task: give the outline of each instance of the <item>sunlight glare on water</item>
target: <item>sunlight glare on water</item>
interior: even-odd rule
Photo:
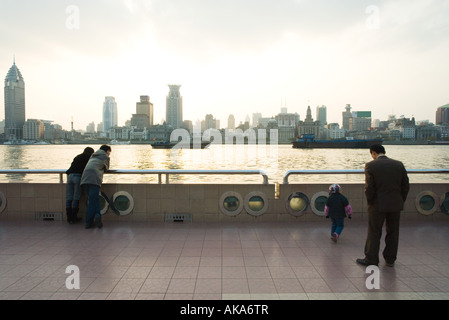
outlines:
[[[270,183],[282,183],[285,173],[291,170],[346,170],[363,169],[366,162],[372,160],[368,149],[294,149],[289,145],[272,146],[268,145],[212,145],[207,149],[185,149],[179,150],[171,149],[154,149],[149,145],[137,145],[112,145],[111,162],[111,169],[122,170],[160,170],[164,169],[183,170],[262,170],[267,173]],[[101,146],[95,145],[0,145],[0,169],[67,169],[75,156],[82,152],[86,146],[91,146],[96,150]],[[449,169],[449,146],[424,146],[386,145],[387,156],[402,161],[407,169]],[[170,183],[263,183],[262,176],[256,175],[170,175]],[[340,175],[312,175],[290,176],[289,183],[310,182],[364,182],[364,175],[338,174]],[[154,174],[146,175],[123,175],[105,174],[104,183],[158,183],[158,176]],[[59,182],[59,175],[32,175],[9,175],[0,175],[0,182],[14,181],[21,182]],[[409,176],[412,182],[447,181],[447,175],[441,174],[414,174]]]

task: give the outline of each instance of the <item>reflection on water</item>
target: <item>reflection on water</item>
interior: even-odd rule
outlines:
[[[27,150],[21,146],[12,145],[4,146],[2,154],[2,159],[0,168],[5,169],[19,169],[17,168],[26,169],[30,168],[23,162],[26,157]],[[8,181],[21,182],[27,182],[26,174],[6,174],[4,178]]]
[[[141,170],[147,169],[200,170],[263,170],[268,174],[270,183],[278,182],[282,183],[284,174],[290,170],[344,170],[363,169],[366,162],[372,160],[368,150],[362,149],[294,149],[289,145],[272,146],[254,145],[212,145],[207,149],[154,149],[149,145],[112,145],[111,169],[126,170],[134,169]],[[0,145],[0,169],[67,169],[75,156],[81,153],[88,146],[98,149],[100,145],[26,145],[16,146]],[[449,146],[392,146],[386,145],[387,155],[403,162],[407,169],[449,169]],[[170,181],[180,183],[262,183],[263,179],[258,175],[170,175]],[[290,183],[301,182],[361,182],[365,179],[363,175],[314,175],[292,176],[288,179]],[[158,183],[158,174],[135,175],[106,175],[104,182],[135,183]],[[17,175],[0,175],[0,181],[43,182],[59,182],[59,175]],[[420,175],[414,174],[409,176],[412,182],[447,181],[447,175]]]

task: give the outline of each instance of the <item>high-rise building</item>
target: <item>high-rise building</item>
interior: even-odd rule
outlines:
[[[350,130],[350,118],[352,118],[352,114],[351,109],[352,109],[350,104],[347,104],[345,110],[346,111],[342,113],[342,125],[343,129],[348,130]]]
[[[228,121],[228,129],[233,129],[231,130],[235,129],[235,118],[233,114],[231,114],[230,116],[229,114]]]
[[[103,132],[108,132],[111,127],[117,126],[118,122],[117,115],[117,104],[114,97],[110,96],[106,96],[105,99],[103,106]]]
[[[191,134],[193,131],[193,122],[190,120],[184,120],[183,123],[183,127],[189,131]]]
[[[349,120],[349,131],[366,131],[370,129],[372,124],[372,119],[371,112],[369,111],[354,111],[356,112],[352,112],[352,116]]]
[[[147,114],[137,113],[139,114],[133,114],[131,120],[131,127],[135,127],[139,129],[145,129],[143,128],[149,129],[150,125],[148,124],[150,123],[149,118]]]
[[[316,111],[316,117],[317,119],[320,123],[321,127],[324,127],[327,123],[327,107],[323,105],[321,106],[317,106]]]
[[[89,133],[95,133],[95,124],[96,123],[93,122],[89,123],[86,127],[86,132]]]
[[[183,114],[182,97],[180,93],[180,89],[181,85],[169,85],[169,93],[166,99],[166,123],[171,126],[175,129],[183,127]]]
[[[23,139],[23,129],[25,122],[25,85],[24,80],[20,71],[16,65],[14,60],[13,66],[9,70],[5,79],[4,93],[5,105],[5,139],[8,140]]]
[[[210,129],[219,129],[219,125],[218,120],[214,118],[212,114],[207,114],[205,117],[205,130]]]
[[[438,108],[436,112],[436,125],[449,124],[449,104]]]
[[[153,103],[150,102],[150,97],[145,95],[146,96],[140,96],[140,102],[136,102],[136,114],[144,114],[148,116],[149,122],[147,126],[146,127],[148,128],[152,126],[153,126],[154,115],[153,108]]]
[[[258,126],[260,121],[262,118],[262,114],[260,113],[253,113],[252,116],[252,125],[253,127],[257,127]]]
[[[290,127],[294,128],[296,125],[296,123],[300,121],[300,119],[299,114],[295,113],[288,113],[284,112],[286,113],[281,113],[275,116],[275,120],[277,121],[278,125],[278,127]]]
[[[44,124],[41,120],[37,119],[28,119],[24,125],[23,130],[23,138],[27,140],[40,140],[44,138],[44,132],[45,128]]]

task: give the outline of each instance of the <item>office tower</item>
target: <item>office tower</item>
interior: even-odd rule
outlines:
[[[28,119],[24,125],[23,130],[23,138],[27,140],[40,140],[44,138],[44,133],[45,129],[44,122],[38,119]]]
[[[103,106],[103,132],[108,132],[111,127],[117,126],[118,121],[117,116],[117,104],[114,97],[110,96],[106,96],[105,99]]]
[[[20,71],[16,65],[14,60],[13,65],[8,72],[5,81],[4,91],[5,107],[5,139],[8,140],[23,139],[23,127],[25,123],[25,85],[24,80]]]
[[[232,115],[229,115],[228,120],[228,129],[235,129],[235,119],[234,115],[230,114]]]
[[[212,114],[207,114],[205,117],[205,130],[210,129],[219,129],[219,120],[215,119]]]
[[[262,114],[260,113],[253,113],[252,116],[252,125],[253,127],[257,127],[259,125],[260,121],[262,118]]]
[[[150,123],[149,118],[147,114],[143,114],[137,113],[139,114],[133,114],[131,120],[131,127],[134,127],[138,129],[145,129],[143,128],[149,129],[150,125],[148,124]]]
[[[436,125],[449,124],[449,104],[438,108],[436,112]]]
[[[352,112],[352,116],[349,120],[349,130],[352,131],[366,131],[370,129],[372,124],[372,118],[371,111],[354,111],[356,112]]]
[[[320,126],[323,127],[327,124],[327,107],[323,105],[324,106],[317,106],[316,111],[316,117],[319,122],[320,122]]]
[[[184,120],[183,123],[183,127],[189,131],[191,134],[193,131],[193,122],[190,120]]]
[[[95,124],[96,123],[93,122],[89,123],[86,127],[86,132],[89,133],[95,133]]]
[[[275,116],[275,120],[277,121],[278,127],[295,127],[297,122],[299,122],[299,115],[296,113],[281,113]]]
[[[342,113],[342,125],[343,129],[348,130],[349,130],[350,122],[350,118],[352,118],[352,114],[351,109],[352,109],[350,104],[347,104],[345,109],[346,111]]]
[[[152,126],[153,126],[153,119],[154,115],[153,108],[153,103],[150,102],[150,97],[145,95],[144,96],[140,96],[140,102],[136,102],[136,114],[144,114],[148,116],[149,122],[147,126],[146,127],[148,128]]]
[[[179,90],[180,90],[181,85],[169,85],[169,93],[166,99],[166,123],[174,128],[174,129],[181,128],[183,124],[183,116],[182,97]]]

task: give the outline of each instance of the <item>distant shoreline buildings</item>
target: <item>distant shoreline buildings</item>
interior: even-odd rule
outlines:
[[[316,106],[316,121],[312,116],[312,109],[308,105],[305,119],[301,121],[299,113],[288,113],[286,106],[282,106],[280,112],[270,117],[263,117],[261,113],[253,113],[251,122],[248,115],[244,122],[237,125],[234,115],[229,115],[226,129],[220,127],[220,122],[211,114],[206,114],[204,120],[197,122],[194,127],[192,120],[183,120],[183,98],[180,91],[181,85],[168,84],[169,90],[166,99],[166,119],[162,124],[154,124],[154,106],[148,95],[140,95],[140,101],[136,102],[136,113],[131,115],[130,119],[126,121],[124,126],[118,126],[118,105],[114,96],[106,96],[103,104],[102,117],[102,122],[98,124],[95,131],[95,122],[89,123],[84,133],[73,130],[73,119],[71,131],[67,131],[57,124],[50,120],[34,119],[25,119],[25,83],[22,75],[14,60],[6,76],[4,89],[5,95],[5,120],[0,122],[0,140],[5,141],[30,140],[56,143],[62,141],[100,141],[121,140],[147,142],[158,140],[169,140],[174,129],[186,129],[192,136],[194,129],[203,132],[210,129],[217,129],[224,136],[225,131],[230,132],[240,132],[244,133],[253,130],[257,135],[263,130],[269,131],[275,128],[278,132],[278,143],[290,143],[302,134],[313,134],[317,137],[324,139],[339,139],[347,137],[351,137],[364,139],[380,137],[387,141],[403,142],[449,140],[449,104],[437,108],[435,124],[425,121],[418,123],[412,118],[390,116],[387,120],[373,120],[371,111],[352,111],[351,105],[347,104],[342,114],[342,127],[337,123],[327,123],[327,106]]]

